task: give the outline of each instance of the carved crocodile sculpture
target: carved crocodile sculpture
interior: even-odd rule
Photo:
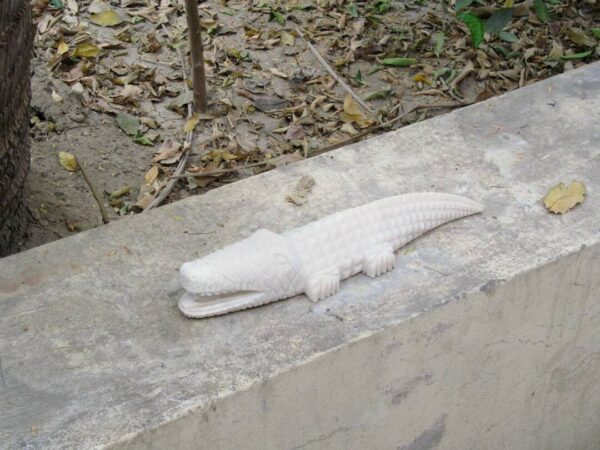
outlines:
[[[185,316],[193,318],[205,318],[258,306],[304,293],[314,302],[324,299],[339,290],[339,282],[362,271],[370,277],[376,277],[394,268],[395,251],[427,231],[450,221],[481,212],[484,208],[476,202],[453,194],[435,193],[416,193],[389,197],[358,207],[341,211],[280,235],[261,228],[250,236],[205,257],[182,265],[180,269],[180,282],[186,292],[179,302],[179,307]]]

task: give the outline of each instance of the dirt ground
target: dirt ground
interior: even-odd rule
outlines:
[[[200,117],[186,171],[191,176],[180,179],[165,202],[174,201],[280,165],[296,162],[366,130],[384,132],[376,126],[420,105],[462,105],[485,99],[595,60],[599,57],[600,15],[596,2],[549,1],[547,21],[532,2],[517,2],[513,17],[501,32],[488,33],[478,49],[473,48],[468,28],[454,9],[453,2],[392,1],[348,2],[332,0],[297,2],[208,1],[200,3],[206,52],[205,56],[209,85],[210,117]],[[187,28],[182,4],[176,0],[127,0],[115,1],[41,0],[34,2],[37,31],[32,83],[31,166],[26,193],[30,227],[20,249],[26,249],[102,225],[99,208],[80,172],[67,171],[59,161],[59,151],[75,155],[102,196],[112,222],[126,215],[141,213],[165,186],[181,159],[188,96],[183,79],[180,54],[187,54]],[[369,107],[369,112],[353,101],[309,51],[296,26]],[[393,127],[405,125],[453,108],[426,108],[402,118]],[[485,19],[499,9],[478,7],[471,11]]]

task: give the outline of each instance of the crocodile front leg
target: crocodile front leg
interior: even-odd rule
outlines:
[[[307,283],[305,293],[312,302],[316,302],[332,295],[339,290],[340,282],[340,272],[336,269],[327,269],[310,275],[307,278]]]

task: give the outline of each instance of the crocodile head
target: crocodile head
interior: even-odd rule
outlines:
[[[209,317],[264,304],[300,293],[302,289],[299,284],[301,267],[295,249],[280,235],[261,229],[249,237],[198,260],[185,263],[180,267],[180,283],[187,292],[179,301],[179,306],[184,315],[196,318]]]

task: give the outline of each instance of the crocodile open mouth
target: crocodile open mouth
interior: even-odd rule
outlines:
[[[186,292],[179,301],[179,308],[186,317],[200,318],[218,315],[259,305],[264,292],[258,291],[244,290],[246,291],[226,291],[207,293],[196,293]]]

